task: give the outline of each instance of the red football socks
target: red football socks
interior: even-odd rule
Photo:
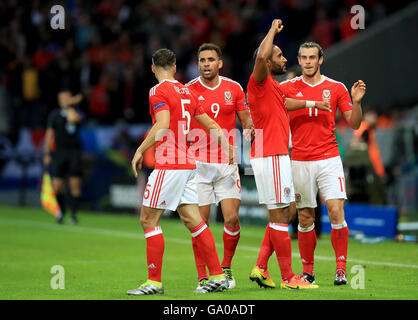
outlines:
[[[161,274],[163,258],[165,244],[163,235],[162,230],[160,226],[157,226],[144,230],[146,241],[146,247],[148,270],[148,279],[154,281],[161,282]]]
[[[316,247],[317,239],[315,231],[315,223],[313,225],[307,228],[302,228],[299,224],[298,229],[298,242],[300,254],[303,266],[303,272],[309,273],[310,275],[314,275],[314,252]]]
[[[208,267],[210,275],[219,275],[224,273],[221,267],[219,262],[219,258],[216,250],[215,241],[212,233],[203,220],[201,223],[189,230],[191,231],[192,237],[196,238],[197,251],[198,249],[201,253],[201,256],[205,262]]]
[[[206,264],[204,260],[198,247],[198,240],[194,237],[192,237],[192,242],[195,260],[197,270],[198,274],[198,279],[199,281],[204,278],[208,278],[207,272],[206,269]]]
[[[346,273],[346,266],[348,246],[349,230],[345,221],[340,224],[331,224],[331,242],[334,249],[335,254],[336,258],[336,270],[342,270]]]
[[[291,266],[292,261],[291,250],[291,240],[289,236],[287,224],[270,223],[270,239],[273,244],[276,254],[280,268],[282,279],[284,281],[289,281],[294,275]]]
[[[270,239],[270,230],[269,223],[266,227],[264,237],[261,246],[256,265],[263,271],[267,270],[268,266],[268,261],[270,257],[274,251],[274,248],[272,243]]]
[[[239,224],[235,227],[229,227],[225,225],[224,226],[223,238],[224,248],[224,254],[221,266],[230,268],[231,266],[233,256],[234,256],[237,245],[240,238],[240,226]]]

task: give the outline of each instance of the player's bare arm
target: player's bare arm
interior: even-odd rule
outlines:
[[[203,126],[207,132],[209,132],[212,138],[218,142],[218,143],[223,149],[226,154],[228,154],[229,160],[229,164],[235,163],[236,158],[236,154],[235,147],[229,144],[227,139],[224,134],[221,127],[212,119],[205,113],[198,115],[194,116],[195,120],[199,122]]]
[[[155,115],[156,122],[155,123],[142,143],[137,149],[135,154],[131,162],[132,168],[136,178],[138,175],[137,168],[142,169],[143,154],[144,152],[161,140],[164,135],[165,131],[169,128],[170,124],[170,111],[166,110],[162,110]]]
[[[286,98],[286,106],[287,110],[292,111],[293,111],[305,108],[316,108],[319,110],[327,111],[332,113],[331,106],[328,101],[310,101],[295,99],[290,98]]]
[[[344,113],[344,116],[351,128],[355,130],[359,128],[362,120],[362,109],[361,102],[366,92],[366,85],[363,80],[359,80],[355,82],[351,89],[351,93],[353,104],[353,109]]]
[[[271,27],[269,31],[264,39],[260,45],[255,62],[253,73],[254,77],[257,82],[261,82],[265,80],[269,73],[267,63],[271,55],[273,48],[273,44],[274,38],[277,34],[281,32],[283,28],[282,21],[279,19],[274,19]]]
[[[246,110],[237,111],[237,115],[240,121],[243,131],[244,137],[249,141],[251,141],[255,136],[255,131],[250,112],[248,109]]]

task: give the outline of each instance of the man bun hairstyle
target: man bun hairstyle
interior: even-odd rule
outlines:
[[[299,58],[301,55],[301,49],[305,48],[309,49],[310,48],[316,48],[318,49],[318,53],[319,57],[320,58],[324,56],[324,52],[322,48],[318,43],[314,42],[306,42],[301,45],[300,45],[298,53]]]
[[[166,48],[163,48],[158,50],[153,54],[152,59],[152,64],[157,67],[167,68],[172,67],[176,64],[176,57],[175,53],[171,50]]]

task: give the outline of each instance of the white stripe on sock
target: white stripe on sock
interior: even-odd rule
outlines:
[[[347,224],[345,220],[344,219],[343,223],[339,224],[331,224],[331,228],[334,229],[342,229],[348,226],[347,225]]]
[[[288,231],[288,226],[278,225],[274,223],[269,223],[269,227],[275,230],[282,231]]]
[[[150,238],[148,237],[154,236],[160,234],[162,234],[163,233],[161,228],[160,226],[156,226],[153,231],[152,231],[145,233],[145,238]]]
[[[239,234],[240,233],[240,229],[237,230],[239,231],[233,232],[226,228],[226,226],[224,226],[224,232],[228,234],[228,235],[235,236]]]
[[[305,228],[301,227],[298,223],[298,231],[303,232],[308,232],[312,231],[315,227],[315,226],[314,222],[310,227]]]
[[[207,226],[205,223],[200,229],[190,235],[192,235],[192,237],[196,237],[207,228]]]

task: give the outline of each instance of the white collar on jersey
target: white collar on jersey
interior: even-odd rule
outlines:
[[[177,80],[164,79],[158,84],[161,84],[166,81],[173,83],[175,83],[179,81]]]
[[[223,77],[221,76],[219,76],[219,80],[217,85],[214,87],[213,88],[211,87],[206,86],[201,79],[201,76],[198,77],[200,84],[201,82],[201,85],[210,90],[214,90],[218,88],[220,85],[222,81]]]
[[[319,85],[326,80],[327,77],[323,75],[321,75],[321,81],[320,81],[317,83],[313,85],[309,83],[304,80],[303,76],[301,76],[301,80],[306,84],[311,87],[315,87],[315,86]]]

